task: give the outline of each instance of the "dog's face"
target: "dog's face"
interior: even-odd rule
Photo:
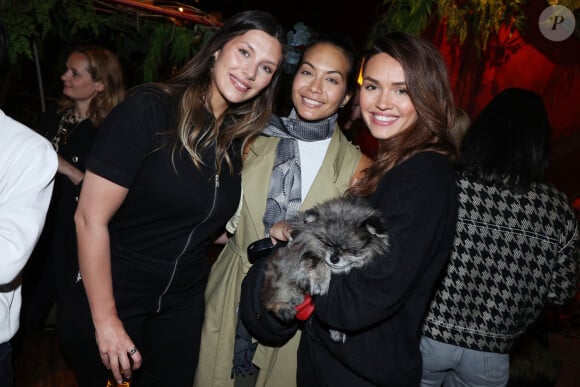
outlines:
[[[288,321],[294,318],[296,311],[295,307],[302,302],[304,291],[314,295],[323,295],[328,293],[332,274],[348,273],[351,269],[361,267],[388,251],[389,244],[381,213],[368,205],[363,199],[340,198],[330,200],[318,205],[307,211],[298,213],[287,220],[292,229],[292,240],[285,246],[275,250],[269,260],[265,273],[261,296],[265,308],[284,321]],[[344,335],[336,331],[332,336],[335,341],[344,341]]]
[[[293,229],[292,251],[302,251],[302,259],[312,261],[314,267],[323,260],[333,273],[348,273],[352,268],[361,267],[375,257],[384,253],[388,247],[388,241],[383,221],[379,213],[361,201],[350,199],[342,198],[329,201],[297,215],[288,221]]]

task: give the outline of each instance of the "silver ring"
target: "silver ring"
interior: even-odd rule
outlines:
[[[131,357],[132,356],[138,351],[136,347],[135,346],[129,350],[128,353]]]

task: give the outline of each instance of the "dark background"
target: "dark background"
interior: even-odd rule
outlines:
[[[580,195],[580,113],[580,39],[574,36],[563,42],[553,42],[543,38],[538,29],[538,15],[549,5],[547,0],[527,0],[525,8],[527,19],[525,35],[502,29],[483,56],[479,57],[471,45],[460,46],[445,40],[445,25],[432,25],[423,35],[437,46],[447,62],[457,105],[467,111],[473,119],[497,93],[508,87],[520,87],[537,92],[545,102],[553,129],[552,160],[549,175],[550,180],[570,197]],[[338,32],[349,35],[360,51],[368,45],[371,30],[383,14],[383,0],[334,1],[328,0],[211,0],[182,0],[181,4],[190,4],[223,20],[240,10],[260,9],[272,12],[289,30],[299,21],[320,32]],[[13,69],[13,78],[3,78],[6,73],[0,65],[0,108],[18,120],[34,128],[40,113],[39,90],[34,61],[24,58]],[[45,49],[41,52],[40,65],[47,104],[61,96],[62,83],[60,79],[69,49],[66,42],[52,36],[42,41]],[[125,50],[117,51],[112,43],[103,44],[119,54],[125,73],[126,85],[130,87],[142,81],[143,70],[139,66],[144,55],[127,59]],[[95,37],[79,34],[71,34],[71,39],[86,43]],[[166,79],[169,69],[164,69],[155,80]],[[175,2],[155,1],[155,5],[168,4],[175,6]],[[136,25],[136,17],[131,17],[130,26]],[[105,30],[111,30],[113,26],[102,24]],[[127,41],[121,37],[116,41]]]
[[[297,22],[301,22],[320,31],[329,32],[339,32],[350,35],[355,43],[360,46],[365,45],[370,26],[376,21],[377,13],[377,7],[383,2],[375,0],[358,0],[352,1],[338,0],[334,1],[330,0],[225,0],[221,1],[205,1],[206,3],[221,4],[224,10],[226,17],[237,11],[244,9],[261,9],[272,13],[289,29]],[[201,6],[206,7],[211,11],[212,6],[205,5],[202,1]]]

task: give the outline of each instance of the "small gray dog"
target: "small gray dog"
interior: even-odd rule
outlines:
[[[295,307],[303,302],[305,292],[315,295],[322,295],[328,292],[332,274],[348,274],[352,269],[361,267],[388,251],[389,243],[381,213],[368,205],[364,199],[341,197],[320,204],[304,212],[297,213],[287,221],[292,229],[292,238],[285,247],[277,248],[269,259],[261,292],[261,299],[265,308],[284,321],[290,321],[295,317],[296,311]],[[330,330],[331,338],[337,342],[345,342],[346,336],[341,332]]]

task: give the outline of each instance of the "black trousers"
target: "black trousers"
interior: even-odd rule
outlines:
[[[12,348],[10,342],[6,342],[4,343],[0,343],[0,386],[11,387],[14,385],[14,373],[12,357]]]
[[[201,287],[174,295],[170,293],[165,296],[163,307],[160,312],[155,312],[156,299],[145,296],[138,296],[130,291],[124,292],[116,289],[115,296],[119,315],[127,332],[137,346],[143,358],[142,368],[133,374],[132,387],[156,387],[160,386],[185,387],[192,386],[198,360],[201,330],[204,314],[204,289]],[[57,331],[67,358],[76,375],[80,387],[105,387],[107,380],[107,371],[101,361],[95,339],[95,333],[90,314],[90,310],[81,281],[71,286],[68,298],[57,306]]]

